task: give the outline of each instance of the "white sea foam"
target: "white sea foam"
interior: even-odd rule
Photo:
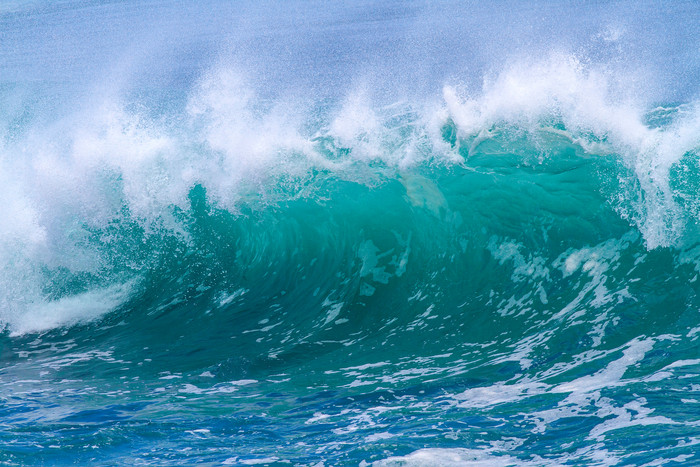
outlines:
[[[442,138],[440,129],[448,117],[456,123],[460,136],[486,136],[493,125],[509,125],[535,130],[552,121],[562,121],[567,135],[593,151],[618,153],[635,173],[643,195],[638,212],[630,214],[651,247],[672,244],[683,231],[684,221],[669,185],[669,169],[687,152],[697,149],[700,138],[700,113],[691,109],[674,124],[662,130],[644,125],[644,106],[619,92],[613,76],[586,66],[572,56],[556,55],[542,62],[515,63],[485,82],[482,92],[466,96],[450,85],[443,88],[444,104],[376,106],[362,89],[351,92],[336,109],[321,117],[326,123],[310,132],[305,128],[310,117],[302,104],[292,101],[260,102],[253,87],[232,67],[218,66],[206,73],[192,91],[182,111],[154,119],[114,99],[85,107],[80,114],[66,117],[52,127],[31,132],[19,143],[4,148],[3,169],[18,172],[25,187],[20,194],[50,213],[76,212],[95,223],[105,223],[125,202],[133,216],[148,219],[167,217],[169,206],[187,207],[191,187],[200,183],[218,204],[234,211],[246,190],[263,190],[281,180],[303,179],[310,169],[334,170],[348,177],[347,164],[378,161],[400,169],[434,158],[454,164],[457,155]],[[339,158],[318,144],[318,138],[330,139],[335,147],[349,149],[349,155]],[[431,191],[430,209],[439,209],[445,202]],[[410,191],[412,203],[418,198]]]
[[[521,465],[542,465],[535,462],[527,462],[510,456],[506,454],[498,455],[491,449],[478,450],[476,449],[454,448],[424,448],[404,456],[396,456],[375,462],[371,465],[378,467],[401,466],[434,466],[438,467],[478,466],[491,467]]]
[[[57,327],[84,323],[96,319],[113,310],[126,301],[130,295],[132,284],[126,283],[62,298],[54,301],[41,301],[27,304],[24,308],[13,313],[6,313],[3,317],[3,324],[10,328],[12,337],[30,333],[41,332]]]
[[[689,152],[696,152],[700,146],[700,113],[696,107],[664,129],[650,127],[644,123],[645,106],[633,97],[619,91],[621,85],[612,74],[585,65],[573,55],[554,54],[548,58],[538,62],[531,61],[515,63],[491,79],[486,80],[482,92],[476,95],[461,95],[455,87],[445,86],[443,94],[449,115],[455,123],[461,135],[477,138],[494,126],[503,125],[534,131],[548,121],[561,121],[572,138],[592,152],[618,154],[635,175],[639,191],[619,194],[639,199],[634,212],[628,213],[621,207],[621,213],[629,216],[642,233],[649,247],[668,246],[678,241],[686,227],[686,214],[674,199],[675,194],[670,185],[670,168]]]

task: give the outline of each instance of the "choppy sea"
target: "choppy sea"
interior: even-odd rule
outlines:
[[[0,3],[0,460],[3,465],[180,465],[411,466],[700,465],[700,4],[691,1],[479,2],[162,1],[108,0],[11,1]]]

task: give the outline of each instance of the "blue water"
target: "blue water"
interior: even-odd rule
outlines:
[[[27,1],[0,4],[0,463],[10,465],[482,465],[691,465],[700,463],[700,166],[700,6],[694,2],[385,2],[325,3],[321,2]]]

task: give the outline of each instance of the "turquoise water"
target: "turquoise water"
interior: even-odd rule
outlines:
[[[0,188],[0,460],[3,464],[158,465],[667,465],[696,463],[700,432],[700,197],[700,114],[697,103],[699,7],[679,2],[662,11],[650,4],[499,4],[508,14],[471,4],[373,3],[320,7],[314,3],[182,5],[176,2],[27,2],[0,6],[1,67]]]

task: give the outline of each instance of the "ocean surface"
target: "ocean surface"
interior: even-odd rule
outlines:
[[[700,4],[693,1],[370,2],[268,1],[4,0],[0,10],[0,465],[170,465],[413,466],[700,465]]]

